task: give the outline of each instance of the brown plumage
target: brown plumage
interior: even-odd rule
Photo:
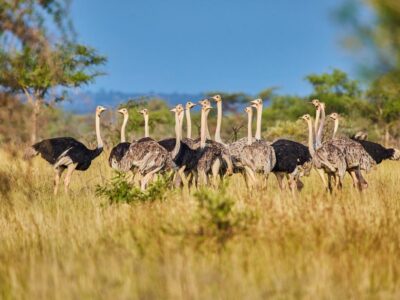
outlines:
[[[341,189],[343,180],[346,170],[346,165],[345,156],[339,148],[334,145],[329,143],[323,144],[314,148],[313,134],[313,130],[312,121],[310,115],[307,114],[300,117],[307,122],[309,131],[309,140],[308,144],[310,153],[312,157],[312,161],[314,166],[317,170],[326,188],[332,191],[332,179],[334,176],[336,183],[336,187]],[[328,183],[327,185],[325,179],[322,172],[325,172],[328,176]]]
[[[138,171],[142,175],[141,184],[142,191],[145,189],[148,182],[152,178],[155,173],[162,171],[173,170],[177,168],[173,160],[175,159],[179,152],[180,148],[180,138],[179,127],[180,121],[183,116],[183,107],[179,105],[171,111],[175,111],[175,126],[176,138],[179,142],[171,152],[166,149],[157,142],[149,138],[145,138],[131,144],[127,153],[121,161],[121,168],[125,171],[131,170],[133,169]]]

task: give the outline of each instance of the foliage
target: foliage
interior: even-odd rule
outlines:
[[[146,190],[142,192],[139,187],[135,186],[127,180],[125,173],[117,172],[115,177],[112,178],[109,183],[103,186],[98,185],[96,188],[96,194],[99,196],[105,196],[112,203],[125,203],[148,202],[152,202],[157,200],[161,200],[165,199],[166,195],[166,191],[170,183],[170,178],[165,176],[166,177],[160,177],[155,181],[149,184]]]
[[[200,221],[200,226],[199,230],[200,234],[214,234],[221,235],[221,237],[228,236],[234,233],[234,229],[243,229],[255,219],[255,215],[247,211],[243,212],[238,212],[234,209],[236,201],[227,194],[228,185],[224,184],[216,190],[204,187],[202,188],[194,194],[198,204],[199,217]]]

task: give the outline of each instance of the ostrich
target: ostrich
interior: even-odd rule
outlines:
[[[120,165],[119,165],[121,160],[128,150],[131,143],[127,142],[126,143],[125,130],[129,116],[128,110],[126,108],[122,108],[117,111],[123,115],[123,121],[121,129],[121,142],[112,149],[109,158],[109,164],[113,169],[120,170]]]
[[[344,138],[336,138],[336,133],[339,122],[338,118],[336,118],[335,123],[335,127],[332,139],[328,140],[323,143],[328,143],[332,144],[341,150],[345,156],[346,164],[346,170],[350,175],[353,182],[353,186],[359,188],[357,189],[362,190],[368,187],[368,183],[364,178],[360,170],[364,170],[368,173],[375,163],[369,155],[363,148],[361,145],[355,142],[350,139]],[[322,142],[322,136],[325,119],[325,104],[316,99],[311,102],[316,108],[316,118],[320,118],[320,123],[316,139],[316,147],[320,146]],[[334,113],[331,118],[335,119],[334,118],[338,115]]]
[[[67,169],[67,173],[64,180],[64,185],[65,191],[67,194],[72,174],[75,170],[86,171],[90,166],[92,161],[103,152],[103,142],[100,133],[100,117],[105,108],[99,105],[96,109],[95,119],[97,143],[97,148],[93,149],[88,149],[85,145],[73,138],[69,137],[61,137],[42,140],[28,148],[25,153],[25,158],[29,159],[41,153],[42,158],[52,165],[55,171],[54,188],[54,195],[57,195],[60,179],[63,171]]]
[[[380,164],[383,160],[400,160],[400,150],[393,148],[386,148],[383,146],[377,143],[365,140],[361,137],[357,136],[353,136],[351,139],[361,144],[361,145],[365,150],[372,158],[376,163],[376,164]]]
[[[296,186],[300,191],[304,185],[300,180],[300,176],[309,174],[312,166],[311,160],[311,156],[307,147],[297,142],[285,139],[279,139],[271,144],[275,153],[276,162],[272,170],[277,179],[280,189],[284,189],[284,177],[286,176],[289,183],[289,187],[293,193]],[[257,126],[256,139],[261,139],[261,125],[263,104],[261,99],[256,99],[252,101],[252,107],[256,108],[257,112]]]
[[[181,143],[179,142],[175,143],[174,149],[170,152],[158,143],[158,142],[148,138],[145,138],[131,144],[128,151],[121,161],[121,166],[124,171],[127,171],[133,168],[138,170],[141,176],[141,189],[145,190],[148,183],[156,173],[166,170],[174,170],[176,166],[173,161],[179,153]],[[175,113],[175,128],[176,140],[180,142],[180,136],[179,125],[183,116],[183,106],[179,104],[174,109],[170,110]]]
[[[336,135],[339,125],[339,116],[337,113],[333,113],[328,116],[334,120],[334,129],[332,139],[327,142],[332,142],[336,146],[345,154],[346,160],[347,170],[351,176],[353,180],[353,185],[358,187],[359,190],[369,187],[367,182],[362,175],[361,170],[369,172],[371,168],[375,166],[376,162],[372,158],[359,143],[351,139],[344,137],[337,138]],[[321,103],[320,108],[322,112],[322,117],[325,117],[325,107],[323,103]]]
[[[307,122],[309,134],[308,145],[309,151],[311,155],[313,164],[317,170],[323,182],[325,187],[332,193],[332,177],[336,177],[336,186],[339,190],[342,186],[342,182],[346,171],[346,163],[344,154],[340,150],[339,148],[330,143],[326,144],[322,144],[321,146],[317,147],[314,146],[313,135],[313,131],[312,120],[309,114],[307,114],[300,117]],[[324,177],[322,172],[328,173],[328,185],[327,185]]]
[[[274,149],[266,142],[262,140],[256,140],[254,143],[253,141],[251,129],[252,123],[252,107],[246,107],[245,110],[248,116],[248,131],[247,144],[243,148],[240,155],[240,160],[244,166],[246,177],[246,182],[250,181],[253,185],[256,182],[255,173],[261,173],[268,176],[269,173],[271,172],[275,165],[276,161]]]

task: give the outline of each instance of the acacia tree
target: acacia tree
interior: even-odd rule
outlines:
[[[35,143],[37,136],[37,118],[44,103],[52,103],[64,100],[68,88],[78,87],[91,82],[102,73],[95,68],[105,63],[106,58],[97,54],[95,49],[74,42],[74,32],[69,18],[68,9],[70,0],[0,0],[0,84],[6,91],[24,95],[32,108],[31,143]],[[52,20],[56,32],[49,33],[49,20]]]
[[[105,62],[105,58],[98,55],[94,49],[80,45],[72,44],[67,45],[57,45],[49,50],[45,55],[28,47],[23,48],[23,50],[12,53],[13,54],[0,53],[0,84],[10,91],[16,93],[23,93],[32,109],[31,142],[35,142],[37,137],[37,121],[41,108],[44,103],[49,103],[63,100],[66,92],[65,88],[71,88],[80,86],[92,82],[96,76],[102,74],[92,68]],[[49,97],[50,91],[54,92],[53,97]]]

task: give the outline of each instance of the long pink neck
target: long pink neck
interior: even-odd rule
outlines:
[[[260,104],[257,108],[257,125],[256,129],[255,138],[257,140],[261,140],[261,128],[262,114],[263,106],[261,105]]]

